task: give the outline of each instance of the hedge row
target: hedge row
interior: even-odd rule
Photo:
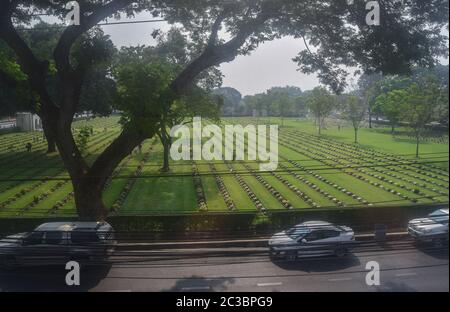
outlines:
[[[351,226],[357,232],[373,230],[376,224],[384,224],[393,229],[406,226],[408,220],[418,217],[422,217],[438,208],[449,207],[440,203],[439,205],[423,205],[403,206],[326,209],[310,208],[312,209],[270,211],[265,214],[257,213],[202,213],[179,215],[112,216],[107,219],[122,238],[131,237],[145,231],[145,239],[170,239],[174,238],[191,239],[201,236],[216,237],[237,236],[247,237],[253,235],[265,235],[301,222],[311,220],[324,220],[338,224]],[[61,218],[0,218],[0,233],[3,235],[31,230],[41,223],[52,221],[71,221],[75,218]]]

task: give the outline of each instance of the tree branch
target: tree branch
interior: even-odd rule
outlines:
[[[38,94],[44,103],[52,103],[45,84],[49,63],[48,61],[41,61],[36,58],[32,51],[27,45],[17,32],[14,26],[13,26],[11,18],[15,5],[8,1],[2,1],[0,5],[0,39],[3,39],[8,45],[17,55],[23,72],[27,74],[31,85]]]
[[[304,35],[302,34],[301,36],[305,45],[305,46],[310,54],[313,56],[314,55],[310,49],[308,44]]]
[[[99,8],[94,12],[88,16],[84,16],[81,7],[80,25],[72,25],[67,27],[64,31],[54,51],[54,57],[57,69],[61,76],[69,75],[75,70],[71,67],[69,58],[70,54],[70,50],[75,41],[84,33],[93,27],[102,20],[127,6],[133,2],[133,0],[114,0]]]
[[[92,165],[86,176],[88,177],[104,179],[105,182],[108,177],[122,160],[124,158],[132,152],[134,148],[140,144],[143,140],[147,138],[144,134],[133,131],[134,132],[127,131],[125,128],[120,135],[104,150]]]
[[[80,25],[72,25],[67,27],[62,34],[53,53],[55,62],[61,82],[64,106],[61,107],[64,114],[64,120],[70,123],[76,111],[82,86],[84,76],[86,72],[85,64],[79,64],[78,68],[74,69],[70,63],[70,51],[73,45],[78,38],[102,20],[127,6],[133,2],[133,0],[114,0],[95,10],[92,14],[85,16],[82,8],[80,8]]]
[[[211,32],[208,43],[208,47],[214,47],[217,42],[218,36],[218,32],[220,29],[222,23],[226,16],[228,12],[227,10],[223,10],[216,19],[212,26],[211,31]]]
[[[0,83],[10,88],[14,88],[17,86],[17,82],[16,79],[2,70],[0,68]]]
[[[180,95],[194,83],[195,78],[204,70],[212,66],[218,65],[223,62],[228,62],[233,60],[238,54],[239,50],[251,34],[274,15],[262,12],[255,18],[242,26],[234,37],[227,42],[219,46],[213,45],[208,45],[200,56],[189,64],[172,82],[170,88],[176,95]],[[214,24],[217,29],[221,22],[219,17]]]

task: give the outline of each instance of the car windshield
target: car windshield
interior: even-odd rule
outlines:
[[[31,233],[24,239],[24,244],[29,245],[41,244],[43,239],[44,233],[45,232],[40,231],[36,231]]]
[[[297,239],[306,235],[309,231],[307,227],[303,226],[296,226],[286,231],[286,235],[293,239]]]
[[[436,222],[441,223],[448,223],[449,217],[448,213],[446,213],[442,210],[436,210],[428,215],[429,218]]]

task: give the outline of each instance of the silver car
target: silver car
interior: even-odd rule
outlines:
[[[0,266],[4,268],[12,268],[22,266],[56,265],[63,264],[69,261],[74,260],[84,264],[93,264],[106,259],[111,255],[115,248],[116,243],[112,226],[105,222],[50,222],[38,226],[34,231],[27,233],[22,233],[9,236],[0,240]]]
[[[430,242],[439,245],[445,242],[448,242],[449,234],[449,209],[439,209],[429,214],[426,218],[420,218],[409,221],[408,226],[408,233],[414,238],[419,241],[424,242]]]
[[[285,231],[277,233],[270,238],[269,242],[270,254],[272,258],[281,257],[291,261],[301,257],[312,257],[329,255],[344,256],[351,248],[354,242],[354,233],[352,229],[346,226],[339,226],[323,221],[309,221],[297,225]]]

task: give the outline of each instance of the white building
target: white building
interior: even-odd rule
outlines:
[[[29,112],[20,112],[16,113],[16,126],[22,131],[37,131],[42,130],[42,122],[39,116],[36,115]]]

